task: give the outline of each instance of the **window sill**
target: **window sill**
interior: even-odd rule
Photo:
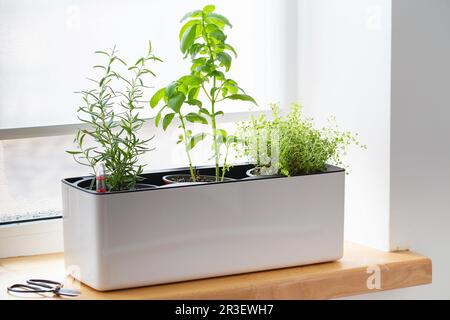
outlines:
[[[432,264],[429,258],[408,251],[394,252],[384,252],[351,243],[346,243],[344,256],[340,261],[313,265],[259,272],[178,283],[108,292],[98,292],[82,284],[80,299],[329,299],[373,292],[428,284],[432,283]],[[6,287],[17,282],[22,282],[30,278],[40,278],[56,280],[63,280],[65,275],[63,253],[37,256],[5,259],[0,260],[0,299],[17,299],[21,297],[11,295],[6,292]],[[381,288],[368,289],[368,285],[378,272],[381,277]]]
[[[51,219],[44,219],[32,222],[22,222],[4,225],[0,225],[0,258],[3,258],[19,256],[31,256],[57,252],[62,252],[63,250],[62,218],[55,217]],[[2,269],[1,267],[2,263],[0,261],[0,275]]]

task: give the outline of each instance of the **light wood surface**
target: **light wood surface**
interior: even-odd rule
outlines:
[[[408,251],[398,252],[384,252],[350,243],[346,243],[344,258],[336,262],[252,273],[147,287],[107,292],[99,292],[81,284],[81,294],[77,299],[327,299],[385,290],[428,284],[432,282],[432,264],[429,258]],[[7,293],[6,287],[14,283],[22,283],[29,278],[40,278],[56,280],[65,282],[67,287],[75,287],[79,285],[70,278],[65,277],[63,254],[53,254],[28,257],[12,258],[0,260],[0,300],[24,298],[30,299],[45,299],[50,297],[43,295],[12,295]],[[381,276],[381,289],[369,289],[367,283],[377,285],[374,276],[378,271]]]

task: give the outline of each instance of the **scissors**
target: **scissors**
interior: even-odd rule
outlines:
[[[55,281],[39,279],[31,279],[26,281],[27,284],[15,284],[7,288],[7,292],[24,293],[52,293],[58,296],[67,296],[74,297],[80,295],[80,292],[76,290],[63,288],[63,284]]]

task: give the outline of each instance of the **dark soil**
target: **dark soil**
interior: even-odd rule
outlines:
[[[173,176],[168,179],[176,183],[191,183],[195,181],[193,181],[191,176]],[[202,176],[200,175],[201,176],[196,176],[196,181],[194,182],[199,182],[206,183],[216,182],[216,181],[215,177]]]

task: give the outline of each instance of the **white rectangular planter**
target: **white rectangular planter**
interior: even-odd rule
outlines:
[[[327,172],[302,176],[261,179],[237,180],[232,182],[205,184],[100,194],[80,188],[74,184],[82,178],[65,179],[62,184],[64,219],[64,242],[66,267],[77,266],[80,271],[80,281],[98,290],[109,290],[165,283],[330,261],[340,259],[343,253],[344,201],[345,173],[342,169],[330,166]],[[230,177],[241,177],[250,166],[240,165],[233,168],[230,173]],[[154,180],[169,172],[144,174]]]

